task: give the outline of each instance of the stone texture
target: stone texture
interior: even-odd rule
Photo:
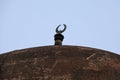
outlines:
[[[0,55],[0,80],[120,80],[120,55],[110,52],[102,50],[92,48],[76,46],[46,46],[44,47],[40,47],[18,50]]]

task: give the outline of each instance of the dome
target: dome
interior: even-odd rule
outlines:
[[[47,46],[31,48],[27,49],[19,50],[14,51],[3,54],[0,55],[0,80],[120,80],[120,55],[110,52],[98,49],[86,47],[78,46],[64,46],[57,45],[53,46]]]

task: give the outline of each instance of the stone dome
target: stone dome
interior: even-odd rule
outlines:
[[[0,80],[120,80],[120,55],[110,52],[98,49],[86,47],[78,46],[61,46],[55,45],[57,46],[48,46],[31,48],[27,49],[19,50],[14,51],[3,54],[0,55]]]

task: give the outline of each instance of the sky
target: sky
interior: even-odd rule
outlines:
[[[0,0],[0,53],[4,53],[16,50],[20,50],[25,48],[38,47],[53,45],[54,45],[54,39],[55,31],[56,27],[60,24],[64,24],[68,25],[66,30],[63,34],[65,38],[64,37],[63,45],[69,45],[84,46],[101,49],[113,52],[119,54],[120,54],[120,0]],[[61,26],[61,29],[63,29],[63,26]]]

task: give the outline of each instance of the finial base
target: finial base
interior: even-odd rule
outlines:
[[[55,45],[62,45],[62,40],[63,42],[64,36],[61,34],[55,34],[54,38],[55,42]]]
[[[55,45],[62,45],[62,41],[60,40],[56,40],[55,43]]]

